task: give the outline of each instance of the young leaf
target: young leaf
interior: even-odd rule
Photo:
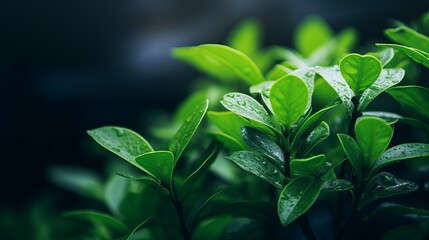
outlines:
[[[173,55],[189,63],[202,71],[210,74],[215,77],[219,74],[225,78],[229,78],[234,77],[242,80],[252,85],[259,83],[264,81],[264,77],[254,62],[246,55],[239,51],[224,45],[214,44],[205,44],[190,48],[178,48],[173,51]],[[224,70],[230,74],[225,76]]]
[[[305,213],[314,203],[317,199],[323,187],[323,180],[316,180],[312,177],[300,176],[291,181],[283,190],[280,195],[278,202],[278,215],[283,226],[287,226],[294,221],[299,217]]]
[[[371,101],[381,93],[387,89],[401,82],[406,72],[402,69],[383,69],[380,75],[375,82],[364,91],[361,96],[359,100],[358,110],[363,111]]]
[[[227,93],[224,97],[221,103],[224,107],[232,112],[236,113],[236,114],[245,118],[250,119],[274,129],[275,129],[268,113],[261,104],[251,97],[247,95],[240,93]]]
[[[308,96],[308,101],[306,109],[306,112],[311,106],[311,100],[313,93],[314,89],[314,85],[315,73],[314,68],[300,68],[302,69],[298,69],[290,73],[292,75],[294,75],[302,79],[306,84],[308,88],[309,93]]]
[[[151,152],[138,156],[135,160],[145,171],[145,172],[153,177],[163,184],[170,184],[172,176],[174,161],[174,157],[171,151],[156,151],[155,152]]]
[[[234,141],[238,145],[239,149],[232,149],[235,150],[240,150],[245,149],[245,144],[242,139],[241,134],[241,130],[240,130],[242,126],[248,125],[248,123],[243,119],[236,114],[232,112],[217,112],[209,111],[207,114],[209,121],[218,128],[222,132],[225,137],[229,138]],[[214,134],[218,135],[217,133]]]
[[[248,151],[240,151],[238,152],[234,152],[231,156],[225,157],[228,159],[233,161],[240,167],[244,170],[255,175],[260,178],[281,189],[286,180],[282,173],[277,168],[275,165],[261,155],[260,154]]]
[[[385,34],[392,40],[397,43],[401,44],[427,52],[429,52],[429,39],[426,35],[421,34],[414,30],[406,26],[400,26],[396,28],[385,29]]]
[[[233,30],[229,37],[228,36],[227,44],[234,49],[238,50],[249,56],[253,56],[256,54],[260,47],[262,27],[258,21],[254,19],[246,19],[239,23],[237,27]]]
[[[208,168],[209,168],[216,158],[220,149],[219,145],[215,143],[212,143],[209,147],[209,153],[205,159],[204,159],[199,167],[188,176],[182,185],[180,189],[180,195],[181,195],[183,199],[189,192],[189,191],[194,183],[195,184],[201,177],[203,175],[207,172]]]
[[[379,118],[375,117],[363,117],[357,121],[355,126],[356,138],[362,153],[363,157],[363,164],[367,166],[373,163],[385,150],[389,144],[391,139],[393,135],[393,130],[391,126],[385,121]]]
[[[388,149],[371,165],[371,173],[375,172],[383,167],[396,162],[418,158],[429,157],[429,144],[421,143],[408,143],[406,144],[401,144]]]
[[[298,50],[304,57],[308,57],[316,50],[330,41],[333,36],[332,31],[327,23],[321,18],[316,16],[313,16],[306,19],[300,23],[294,35],[295,37],[294,41],[295,45]]]
[[[270,138],[263,133],[254,128],[248,127],[242,127],[241,132],[244,142],[250,147],[257,152],[271,159],[274,164],[284,172],[285,168],[285,159],[284,154],[281,148]]]
[[[352,166],[354,171],[359,179],[361,178],[362,174],[363,157],[361,153],[361,151],[357,142],[351,137],[347,135],[343,134],[337,134],[343,149],[346,154],[347,158],[350,162]]]
[[[312,156],[312,157],[304,159],[292,159],[290,162],[290,167],[291,175],[292,177],[305,176],[319,177],[322,169],[326,162],[325,157],[326,156],[322,154],[320,155]]]
[[[421,118],[425,121],[429,121],[429,109],[426,104],[429,102],[429,89],[419,86],[398,86],[400,87],[395,87],[385,91],[392,96],[395,100],[399,102],[404,109],[410,114]]]
[[[409,193],[418,189],[418,185],[416,183],[406,180],[400,179],[389,173],[385,172],[381,172],[369,180],[362,194],[362,197],[358,209],[361,209],[371,202],[372,202],[381,198],[384,198],[401,194]]]
[[[133,165],[141,169],[140,165],[137,164],[134,159],[138,156],[145,153],[154,151],[153,149],[145,139],[135,132],[131,130],[125,128],[108,126],[87,131],[87,133],[98,143],[105,148],[110,151],[129,162]]]
[[[345,191],[352,190],[354,187],[354,185],[349,181],[342,179],[335,179],[337,180],[326,181],[323,185],[323,190],[325,191],[332,192]]]
[[[423,51],[418,49],[401,45],[393,44],[385,44],[377,43],[376,46],[392,48],[396,49],[402,52],[412,59],[416,62],[421,64],[428,68],[429,68],[429,53]]]
[[[295,145],[297,140],[301,137],[304,132],[322,117],[325,113],[333,108],[339,104],[340,103],[335,102],[335,103],[328,106],[311,115],[311,116],[306,119],[302,125],[300,125],[296,133],[293,138],[292,145],[293,146]]]
[[[271,88],[270,95],[270,101],[273,108],[274,113],[278,120],[282,123],[289,129],[293,123],[295,123],[304,113],[307,107],[309,96],[309,91],[307,86],[303,80],[298,77],[292,75],[288,75],[276,81]]]
[[[346,81],[342,76],[340,70],[338,66],[333,66],[335,67],[316,67],[315,69],[316,73],[320,75],[335,91],[338,95],[342,102],[345,106],[349,114],[353,114],[352,113],[355,107],[351,100],[354,95],[355,95],[353,91],[349,86]]]
[[[377,79],[381,72],[382,66],[380,62],[376,57],[368,55],[363,56],[358,54],[349,54],[341,60],[339,65],[341,73],[344,78],[353,91],[356,95],[360,95]]]
[[[312,149],[329,136],[330,132],[329,126],[326,122],[322,122],[314,129],[313,129],[304,141],[303,145],[302,146],[298,151],[296,155],[296,156],[301,157],[305,157]]]
[[[195,107],[194,110],[188,117],[173,137],[169,145],[169,150],[173,153],[174,157],[174,162],[173,167],[177,161],[193,136],[201,122],[207,110],[208,106],[208,100],[205,100]]]

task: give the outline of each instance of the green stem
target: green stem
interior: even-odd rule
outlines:
[[[184,240],[190,240],[191,238],[191,233],[189,232],[187,227],[183,209],[183,205],[182,202],[178,199],[177,198],[175,193],[174,192],[173,186],[171,183],[170,188],[170,200],[173,204],[175,208],[178,215],[179,220],[181,229],[180,230]]]
[[[303,232],[305,236],[308,240],[314,240],[318,239],[316,238],[312,228],[309,220],[308,215],[306,212],[305,214],[301,216],[298,220],[299,222]]]

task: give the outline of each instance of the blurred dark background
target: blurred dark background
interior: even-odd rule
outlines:
[[[222,43],[230,30],[244,17],[254,17],[260,20],[264,27],[264,45],[278,44],[291,46],[292,34],[298,22],[309,15],[316,14],[324,18],[335,31],[351,25],[358,30],[361,44],[369,41],[384,40],[383,29],[389,26],[389,20],[396,19],[406,22],[416,18],[429,9],[429,2],[420,0],[396,1],[302,0],[298,1],[252,0],[220,0],[216,1],[200,0],[139,0],[117,1],[107,0],[41,1],[15,0],[2,2],[0,9],[0,146],[2,170],[0,174],[1,207],[18,208],[26,205],[43,192],[53,188],[46,177],[46,167],[55,164],[82,166],[100,170],[103,163],[92,161],[85,149],[85,143],[90,140],[85,131],[103,125],[118,125],[128,127],[144,133],[145,126],[141,123],[150,108],[160,108],[170,111],[188,94],[187,84],[198,74],[189,67],[171,58],[170,51],[172,47],[210,43]]]

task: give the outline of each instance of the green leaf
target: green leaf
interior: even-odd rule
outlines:
[[[70,217],[77,218],[85,220],[90,221],[94,226],[99,227],[107,228],[109,230],[117,236],[122,233],[123,234],[127,232],[128,228],[124,223],[117,219],[109,215],[89,210],[79,210],[77,211],[71,211],[63,214],[64,217]]]
[[[195,107],[194,110],[188,117],[173,137],[169,145],[169,150],[173,153],[174,157],[174,162],[173,167],[180,157],[182,153],[195,133],[203,118],[208,108],[208,100],[205,100]]]
[[[126,240],[131,240],[134,234],[139,230],[140,230],[145,227],[151,223],[153,218],[151,217],[148,218],[143,221],[133,229],[133,230],[126,238]]]
[[[261,24],[257,20],[253,19],[245,19],[238,24],[229,36],[227,41],[227,45],[248,55],[249,56],[254,56],[258,51],[261,44],[261,34],[262,30]]]
[[[311,106],[311,102],[314,89],[314,87],[315,73],[314,68],[300,68],[302,69],[298,69],[290,73],[292,75],[294,75],[302,79],[306,84],[308,88],[309,93],[308,96],[308,101],[306,109],[306,112]]]
[[[330,41],[333,36],[332,31],[329,26],[322,18],[316,16],[312,16],[307,18],[299,24],[296,31],[294,35],[295,37],[294,41],[295,45],[298,50],[304,57],[308,57],[311,54],[316,50]]]
[[[282,65],[288,68],[292,68],[293,69],[309,67],[305,59],[300,56],[295,50],[284,47],[276,46],[275,47],[271,49],[271,53],[273,56],[273,58],[281,60],[287,60],[280,65]]]
[[[356,95],[360,95],[377,79],[381,72],[382,68],[381,62],[375,57],[370,55],[348,54],[341,60],[339,65],[341,73],[344,78]]]
[[[112,175],[109,179],[104,189],[104,196],[105,202],[110,211],[116,215],[121,215],[120,206],[127,193],[129,189],[130,182],[129,179],[126,179],[122,177],[116,175]]]
[[[141,169],[141,168],[135,161],[135,157],[148,152],[152,152],[154,150],[145,139],[135,132],[126,128],[110,126],[107,126],[87,131],[87,133],[98,143],[105,148],[110,151],[129,162],[133,165]]]
[[[210,208],[210,206],[214,201],[214,199],[223,193],[224,193],[224,190],[220,190],[213,194],[210,194],[208,198],[206,197],[201,198],[199,201],[194,202],[191,206],[191,208],[186,211],[187,215],[185,216],[186,220],[187,227],[190,229],[194,229],[197,221],[200,217],[206,210]]]
[[[308,176],[319,177],[322,169],[325,165],[326,164],[325,155],[321,154],[304,159],[292,159],[290,162],[290,166],[291,176],[295,178],[295,177],[302,176]]]
[[[271,128],[275,130],[275,128],[268,113],[261,104],[251,97],[247,95],[240,93],[233,92],[226,94],[221,102],[222,105],[227,109],[242,117],[255,121]]]
[[[276,81],[273,85],[270,92],[270,98],[271,104],[273,108],[274,113],[278,120],[285,125],[288,129],[304,114],[307,107],[309,96],[309,92],[308,88],[306,84],[303,80],[298,77],[292,75],[288,75]]]
[[[173,56],[182,60],[192,65],[200,70],[217,78],[228,80],[235,78],[240,79],[252,85],[265,81],[261,72],[254,62],[247,56],[243,53],[227,46],[216,44],[205,44],[194,47],[177,48],[173,50]]]
[[[405,45],[409,47],[411,47],[422,50],[422,51],[429,52],[429,37],[419,33],[416,31],[406,26],[400,26],[396,28],[385,29],[385,34],[392,40],[397,43]]]
[[[389,216],[396,215],[406,216],[414,218],[424,217],[425,218],[429,217],[429,210],[423,209],[418,209],[411,207],[405,206],[400,204],[394,203],[385,202],[385,203],[380,204],[370,215],[364,218],[364,220],[371,220],[385,216]]]
[[[301,126],[300,125],[293,139],[292,146],[296,146],[295,145],[297,141],[302,135],[305,131],[320,119],[325,113],[338,105],[338,103],[336,102],[324,108],[313,114],[305,120]]]
[[[315,69],[316,73],[320,75],[335,91],[338,95],[342,102],[345,106],[347,111],[351,115],[355,107],[351,100],[352,98],[355,94],[341,74],[340,70],[338,66],[333,66],[335,67],[316,67]]]
[[[429,68],[429,55],[428,53],[418,49],[401,45],[393,44],[383,44],[379,43],[375,46],[384,47],[393,48],[398,50],[402,52],[412,59],[416,62],[421,64],[428,68]]]
[[[217,112],[209,111],[207,114],[209,121],[215,126],[224,134],[226,138],[229,138],[236,143],[240,148],[232,150],[240,150],[245,149],[245,144],[242,139],[241,134],[241,127],[249,124],[243,119],[236,114],[232,112]],[[216,136],[218,134],[215,132]]]
[[[249,92],[253,94],[257,93],[261,93],[272,88],[270,87],[276,82],[274,81],[266,81],[252,86],[250,87]]]
[[[397,101],[398,101],[405,110],[414,117],[418,117],[424,121],[429,121],[429,109],[426,104],[429,102],[429,89],[419,86],[398,86],[400,87],[395,87],[385,91],[389,94]]]
[[[357,142],[351,137],[347,135],[343,134],[337,134],[343,149],[346,154],[347,158],[350,162],[352,166],[354,171],[359,179],[361,178],[362,174],[363,157],[361,151]]]
[[[180,194],[182,198],[185,198],[189,192],[193,184],[195,184],[207,171],[216,158],[220,149],[219,145],[215,143],[212,143],[209,147],[208,153],[209,151],[209,153],[201,163],[198,168],[189,175],[185,180],[180,189]]]
[[[375,82],[364,91],[361,96],[359,100],[358,110],[363,111],[372,100],[376,98],[379,94],[383,92],[387,89],[401,82],[406,72],[402,69],[383,69],[380,75]]]
[[[408,160],[418,158],[429,157],[429,144],[421,143],[407,143],[405,144],[401,144],[390,148],[383,153],[371,166],[371,171],[372,173],[390,164],[405,160]]]
[[[394,55],[394,50],[391,48],[387,48],[377,52],[371,52],[366,54],[369,55],[376,57],[381,63],[383,68],[393,59]]]
[[[379,199],[412,192],[418,189],[418,185],[416,183],[406,180],[400,179],[389,173],[385,172],[381,172],[369,180],[362,194],[362,197],[358,209],[361,209],[371,202]]]
[[[287,226],[294,221],[299,217],[305,213],[314,203],[317,199],[323,187],[323,180],[316,180],[311,177],[301,176],[291,181],[283,190],[280,195],[278,202],[278,214],[281,222],[283,226]]]
[[[248,151],[238,151],[240,152],[235,152],[230,156],[226,157],[226,158],[235,162],[239,167],[248,172],[251,173],[260,178],[281,189],[286,180],[282,173],[278,169],[275,165],[261,155],[257,153]]]
[[[298,149],[298,151],[296,155],[299,157],[304,157],[308,155],[312,149],[328,137],[330,133],[329,125],[325,122],[321,122],[315,129],[313,129],[304,141],[302,147]]]
[[[411,235],[413,240],[427,240],[429,237],[429,221],[427,220],[426,220],[398,227],[388,231],[382,236],[381,240],[399,240],[408,239]]]
[[[135,161],[144,169],[146,173],[158,180],[162,185],[166,184],[170,184],[172,176],[173,169],[174,163],[174,155],[169,151],[156,151],[154,152],[150,152],[136,157]]]
[[[364,111],[366,112],[362,112],[363,116],[373,116],[378,117],[383,119],[389,123],[394,123],[398,121],[415,127],[417,129],[423,130],[426,134],[427,135],[429,136],[429,126],[425,123],[424,122],[417,119],[404,117],[398,114],[389,112],[375,111]]]
[[[385,121],[379,118],[375,117],[364,117],[359,119],[356,123],[355,128],[356,138],[362,153],[363,157],[363,163],[365,167],[373,163],[385,150],[389,144],[391,139],[393,135],[393,130],[391,126]]]
[[[284,66],[280,64],[276,64],[266,75],[266,79],[269,80],[276,80],[292,72],[294,70],[287,68],[289,67]]]
[[[352,190],[354,187],[354,185],[349,181],[342,179],[335,179],[337,180],[326,181],[323,185],[323,190],[325,191],[332,192],[345,191]]]
[[[238,151],[243,150],[248,148],[243,144],[236,139],[229,135],[222,132],[211,132],[208,134],[212,135],[228,149],[234,151]]]
[[[58,186],[81,195],[101,200],[103,199],[103,194],[102,190],[103,188],[102,184],[101,179],[96,173],[91,171],[88,169],[71,167],[59,166],[52,166],[48,168],[48,176],[51,182]]]
[[[242,137],[245,143],[254,150],[259,153],[270,159],[276,166],[284,172],[285,170],[285,159],[284,154],[281,148],[270,138],[263,133],[254,128],[248,127],[242,127],[241,130]]]

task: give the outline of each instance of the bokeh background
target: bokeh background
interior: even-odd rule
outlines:
[[[293,30],[299,21],[310,15],[320,15],[336,31],[349,26],[355,27],[359,33],[359,44],[385,40],[383,32],[393,18],[407,23],[429,10],[429,1],[417,0],[399,1],[375,0],[324,0],[279,1],[273,0],[180,0],[128,0],[124,1],[100,0],[55,1],[51,0],[15,0],[2,2],[0,9],[0,151],[1,164],[0,181],[0,210],[24,215],[38,199],[46,195],[54,195],[60,202],[59,209],[75,207],[78,199],[52,185],[47,178],[47,167],[53,165],[82,166],[97,170],[102,168],[103,163],[91,158],[87,147],[90,140],[85,131],[103,125],[119,125],[134,129],[142,133],[146,130],[145,119],[154,109],[173,110],[179,101],[189,93],[188,84],[199,74],[183,63],[171,58],[170,51],[173,47],[210,43],[222,43],[231,29],[243,18],[254,17],[262,22],[264,29],[264,45],[277,44],[291,46]]]

